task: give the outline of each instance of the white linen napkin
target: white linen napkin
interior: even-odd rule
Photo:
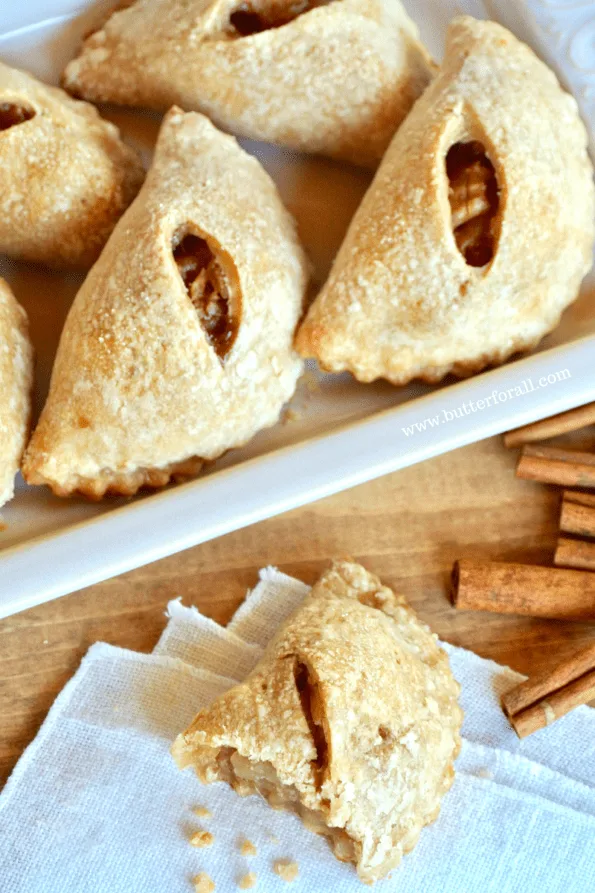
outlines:
[[[278,891],[285,886],[271,869],[274,859],[296,860],[301,874],[292,889],[311,893],[353,893],[362,888],[352,868],[336,861],[324,840],[306,831],[296,817],[272,810],[257,797],[241,799],[223,784],[202,786],[190,771],[179,772],[168,753],[171,742],[198,710],[249,672],[279,623],[300,603],[309,588],[269,567],[225,630],[179,602],[170,603],[168,624],[152,655],[139,654],[103,644],[92,646],[77,673],[57,699],[40,732],[18,764],[0,800],[0,892],[13,893],[192,893],[192,877],[204,870],[215,880],[217,893],[232,893],[248,870],[257,873],[257,891]],[[412,893],[533,893],[585,893],[592,890],[595,873],[595,710],[580,708],[551,727],[520,743],[502,715],[498,695],[522,677],[460,648],[445,646],[462,688],[462,702],[466,715],[456,780],[436,824],[423,831],[418,845],[380,889]],[[191,832],[202,827],[213,832],[213,846],[197,850],[188,845]],[[248,837],[259,849],[254,858],[242,857],[238,846]],[[191,810],[201,804],[212,812],[211,819],[198,818]]]

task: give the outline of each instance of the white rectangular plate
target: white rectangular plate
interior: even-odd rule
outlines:
[[[323,375],[311,364],[282,423],[258,435],[246,448],[230,453],[195,481],[129,502],[113,499],[97,505],[78,499],[60,500],[43,488],[29,488],[20,480],[15,498],[3,511],[6,528],[0,535],[0,616],[6,616],[270,516],[504,430],[594,400],[595,306],[593,299],[595,278],[589,277],[579,298],[538,354],[461,383],[434,388],[419,384],[397,390],[383,382],[362,386],[348,376]],[[292,156],[268,146],[243,141],[245,146],[260,158],[277,183],[284,200],[297,219],[301,237],[314,264],[316,281],[323,281],[353,213],[371,178],[367,172],[321,159]],[[0,58],[54,83],[99,10],[115,5],[113,0],[97,4],[83,0],[49,0],[0,10]],[[0,260],[0,275],[7,277],[28,313],[37,356],[36,414],[42,406],[63,321],[82,279],[76,275],[56,273]],[[142,152],[148,164],[160,120],[154,115],[110,109],[104,112]],[[439,56],[451,4],[411,0],[406,5],[418,21],[429,48]],[[526,22],[519,18],[518,33],[527,38]],[[515,26],[506,5],[506,24]],[[479,0],[470,4],[481,13]]]

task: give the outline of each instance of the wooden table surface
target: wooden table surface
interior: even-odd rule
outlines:
[[[490,439],[234,533],[0,622],[0,782],[4,781],[23,750],[35,734],[56,695],[76,669],[87,648],[98,639],[136,650],[151,651],[165,624],[164,610],[169,599],[180,596],[220,623],[226,623],[243,598],[247,588],[256,584],[258,568],[270,564],[311,583],[332,557],[352,556],[405,594],[424,620],[444,639],[527,673],[543,670],[595,638],[595,625],[454,611],[447,598],[449,575],[454,559],[471,556],[536,563],[551,563],[555,541],[560,497],[557,489],[515,479],[516,452],[505,451],[500,438]]]

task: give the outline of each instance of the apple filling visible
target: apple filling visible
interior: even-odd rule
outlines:
[[[0,105],[0,132],[23,123],[35,117],[35,111],[29,108],[16,103],[2,102]]]
[[[211,249],[206,239],[187,232],[174,238],[173,251],[174,258],[190,299],[198,314],[201,325],[209,342],[219,358],[223,362],[235,342],[239,328],[239,289],[233,286],[231,276],[227,275],[222,265]]]
[[[257,9],[253,4],[243,1],[229,17],[229,30],[233,36],[242,37],[253,35],[271,29],[277,28],[287,24],[302,14],[322,4],[313,0],[296,0],[292,3],[274,2],[269,4],[266,8]]]
[[[343,829],[327,826],[323,812],[309,809],[300,802],[299,791],[292,785],[285,785],[281,783],[271,762],[251,761],[232,748],[222,746],[217,755],[218,777],[227,783],[241,796],[260,794],[273,809],[290,811],[298,815],[306,828],[312,832],[327,837],[336,857],[342,862],[357,862],[356,845]]]
[[[465,143],[456,143],[449,150],[446,157],[446,170],[449,181],[449,200],[451,211],[451,223],[458,249],[470,266],[481,267],[490,262],[494,254],[497,235],[497,216],[499,205],[499,190],[494,168],[486,154],[484,145],[478,141],[472,141]]]

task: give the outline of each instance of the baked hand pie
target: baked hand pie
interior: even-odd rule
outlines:
[[[100,253],[117,221],[138,191],[144,176],[143,168],[135,152],[121,141],[117,128],[101,118],[93,106],[74,100],[61,90],[44,85],[28,74],[0,63],[0,252],[13,257],[60,267],[90,267]]]
[[[31,408],[31,391],[33,379],[33,352],[29,337],[26,313],[16,300],[6,282],[0,278],[0,341],[2,345],[0,352],[0,391],[2,395],[0,406],[0,507],[13,497],[15,476],[18,470],[28,434]]]
[[[226,781],[242,796],[259,793],[274,807],[297,812],[308,829],[327,837],[338,860],[355,863],[361,880],[371,882],[384,877],[416,843],[423,826],[437,819],[442,798],[454,779],[453,762],[459,751],[462,712],[457,702],[460,687],[451,674],[447,656],[405,601],[358,564],[337,561],[318,581],[300,607],[279,630],[250,676],[198,714],[188,729],[176,739],[171,751],[179,767],[193,766],[202,782]]]
[[[435,72],[433,63],[418,39],[417,29],[397,0],[296,0],[138,0],[111,15],[106,24],[87,39],[80,53],[66,68],[62,83],[73,94],[87,99],[162,109],[174,104],[205,113],[218,125],[241,136],[276,143],[304,152],[319,153],[369,166],[378,164],[393,134]]]
[[[464,376],[505,360],[516,352],[532,348],[557,325],[562,311],[576,298],[581,280],[591,266],[595,209],[592,169],[586,150],[587,137],[574,99],[561,89],[553,73],[525,46],[499,25],[460,16],[449,27],[445,60],[441,71],[400,128],[354,218],[328,278],[298,334],[297,348],[304,357],[316,357],[323,368],[333,372],[348,370],[364,383],[381,377],[402,385],[417,377],[436,383],[448,373]]]
[[[258,430],[276,422],[284,402],[292,395],[302,366],[291,345],[307,281],[307,262],[297,239],[294,222],[282,204],[274,184],[258,162],[199,114],[172,109],[162,125],[152,166],[140,194],[117,225],[107,245],[76,297],[61,335],[48,398],[24,459],[23,474],[30,484],[47,484],[60,496],[79,491],[94,499],[109,491],[130,495],[142,487],[160,487],[171,479],[196,474],[202,463],[248,441]]]

